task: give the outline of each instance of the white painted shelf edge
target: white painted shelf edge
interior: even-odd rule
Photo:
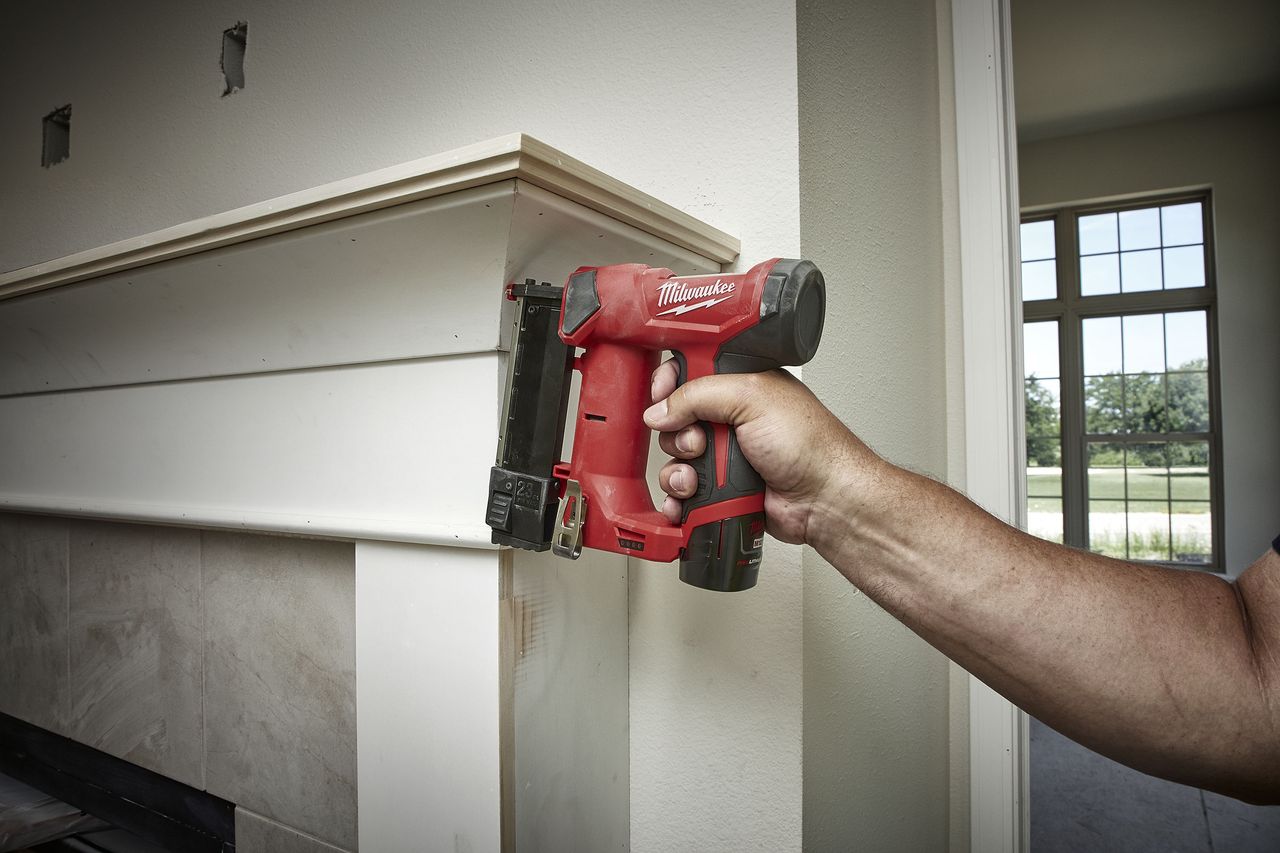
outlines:
[[[252,509],[239,509],[135,503],[122,501],[86,501],[46,496],[25,496],[2,494],[0,498],[0,512],[19,512],[224,530],[239,530],[332,539],[382,541],[493,550],[499,548],[490,541],[490,529],[482,524],[469,525],[435,522],[406,523],[401,519],[361,518],[275,512]]]
[[[516,133],[356,176],[63,257],[0,274],[0,300],[156,262],[494,182],[516,177],[721,263],[731,263],[739,254],[739,240],[528,135]]]

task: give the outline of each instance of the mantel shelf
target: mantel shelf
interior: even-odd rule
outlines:
[[[56,287],[173,258],[513,178],[518,178],[722,264],[731,262],[739,255],[739,240],[528,135],[516,133],[338,181],[0,274],[0,299]]]

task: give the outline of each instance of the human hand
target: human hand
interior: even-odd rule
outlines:
[[[660,431],[659,446],[674,458],[659,473],[659,485],[668,495],[660,509],[673,523],[681,519],[682,500],[694,494],[697,484],[695,469],[680,461],[698,457],[706,448],[706,436],[696,421],[734,425],[742,453],[766,482],[765,507],[768,532],[780,540],[791,543],[812,542],[811,522],[820,511],[838,506],[841,493],[847,491],[850,474],[877,457],[840,422],[801,382],[781,369],[766,373],[730,374],[698,378],[676,389],[676,365],[668,360],[653,373],[651,392],[654,403],[644,414],[646,425]]]

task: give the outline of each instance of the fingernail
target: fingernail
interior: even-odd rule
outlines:
[[[671,487],[678,491],[683,491],[685,487],[685,474],[683,469],[677,469],[670,474],[669,482]]]
[[[667,415],[667,402],[665,399],[649,407],[644,414],[644,419],[646,423],[652,425],[662,420]]]
[[[687,452],[691,450],[692,440],[692,436],[690,430],[685,429],[678,433],[674,439],[674,445],[678,451]]]

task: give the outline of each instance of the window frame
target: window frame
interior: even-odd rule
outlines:
[[[1206,311],[1209,402],[1209,431],[1182,434],[1208,443],[1210,469],[1211,563],[1194,565],[1162,561],[1145,561],[1178,568],[1224,573],[1223,466],[1218,341],[1216,261],[1211,189],[1204,189],[1148,194],[1085,203],[1023,209],[1019,224],[1054,220],[1056,298],[1022,301],[1023,323],[1054,321],[1058,322],[1063,526],[1064,544],[1088,549],[1087,455],[1089,442],[1104,438],[1110,443],[1134,444],[1177,440],[1177,434],[1121,433],[1113,436],[1085,433],[1084,382],[1082,329],[1084,319],[1195,310]],[[1206,284],[1201,287],[1080,296],[1080,257],[1078,249],[1078,220],[1082,216],[1183,203],[1201,202]],[[1021,295],[1021,256],[1019,252],[1019,291]]]

